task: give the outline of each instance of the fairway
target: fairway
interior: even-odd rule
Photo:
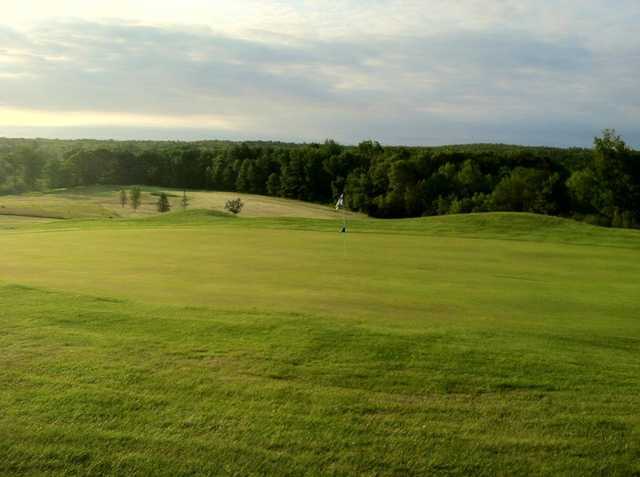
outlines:
[[[640,90],[633,81],[640,69],[640,1],[623,1],[614,8],[602,1],[439,1],[164,0],[160,2],[6,1],[0,20],[0,477],[530,477],[640,477]]]
[[[437,471],[457,475],[576,474],[638,474],[640,468],[640,232],[610,230],[525,214],[482,214],[389,222],[354,218],[349,233],[339,235],[339,218],[236,218],[195,211],[145,219],[15,224],[0,232],[0,475],[217,475],[423,475]]]

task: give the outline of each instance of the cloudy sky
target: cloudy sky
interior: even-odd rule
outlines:
[[[372,137],[386,144],[435,144],[485,142],[585,146],[604,127],[615,127],[633,146],[640,146],[640,33],[640,2],[636,0],[187,0],[56,0],[0,0],[0,136],[178,139],[261,139],[316,141],[332,138],[348,144]]]

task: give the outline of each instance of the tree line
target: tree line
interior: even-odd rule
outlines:
[[[365,141],[356,146],[344,146],[329,140],[322,144],[195,142],[96,141],[0,140],[0,193],[19,193],[32,190],[95,185],[130,185],[139,184],[187,189],[219,190],[269,195],[329,204],[344,192],[346,207],[375,217],[392,218],[490,211],[518,211],[570,217],[600,225],[620,227],[640,227],[640,153],[631,149],[615,131],[606,130],[595,140],[593,149],[568,149],[498,145],[473,145],[442,147],[384,147],[374,141]]]

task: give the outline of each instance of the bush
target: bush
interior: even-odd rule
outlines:
[[[591,225],[602,226],[607,227],[611,226],[611,220],[604,216],[595,214],[588,214],[583,217],[583,221]]]
[[[452,200],[448,213],[451,214],[458,214],[463,213],[463,204],[461,200],[457,198],[456,198]]]
[[[242,209],[244,205],[244,204],[240,198],[235,198],[237,199],[228,200],[226,203],[224,208],[234,214],[239,214]]]
[[[450,212],[449,211],[451,206],[451,201],[441,196],[439,196],[435,203],[437,216],[438,215],[445,215]]]

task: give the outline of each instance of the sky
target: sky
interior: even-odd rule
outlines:
[[[557,146],[589,146],[603,128],[614,128],[634,147],[640,146],[640,34],[640,2],[636,0],[279,0],[137,0],[0,0],[0,136],[117,139],[254,139],[311,142],[331,138],[347,145],[374,138],[384,144],[427,145],[491,142]]]

